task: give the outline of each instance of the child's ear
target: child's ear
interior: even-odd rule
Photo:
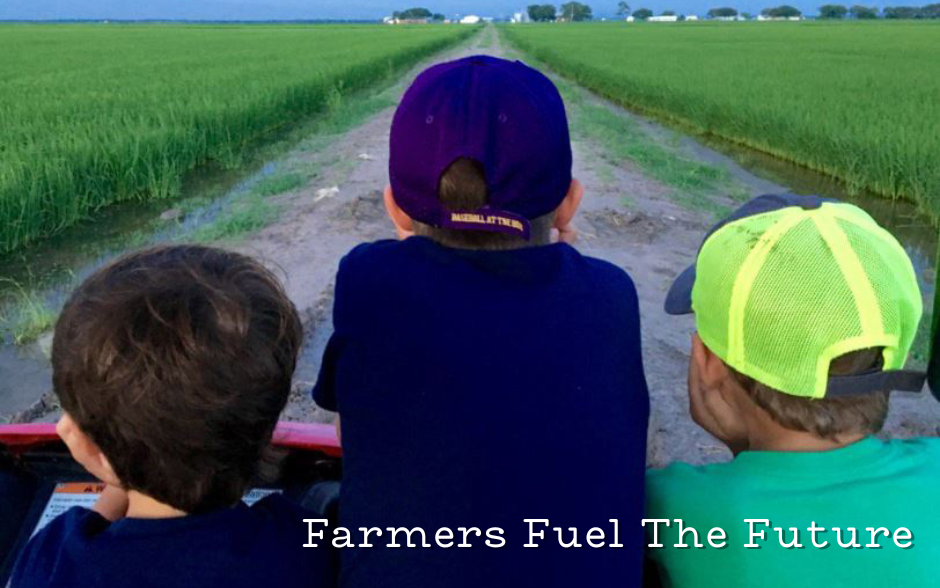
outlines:
[[[584,193],[583,185],[576,179],[572,179],[568,192],[565,198],[556,210],[555,215],[554,227],[562,232],[569,227],[581,203]]]
[[[694,364],[701,378],[703,384],[710,389],[715,389],[720,388],[730,375],[728,368],[723,361],[706,346],[697,333],[692,336],[692,343],[693,347],[691,360]]]
[[[414,235],[414,226],[413,221],[397,204],[394,199],[391,185],[386,185],[384,192],[384,202],[388,215],[395,227],[399,239],[405,239]]]
[[[113,486],[120,487],[121,483],[114,471],[108,459],[93,440],[81,430],[71,417],[66,413],[59,420],[56,426],[57,433],[68,448],[73,458],[91,474],[102,482]]]

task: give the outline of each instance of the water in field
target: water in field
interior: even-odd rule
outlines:
[[[926,301],[932,301],[936,279],[936,266],[938,246],[938,229],[927,215],[909,201],[888,199],[870,192],[850,193],[843,183],[832,177],[808,168],[715,136],[685,135],[682,128],[656,122],[644,116],[630,113],[631,117],[654,139],[680,145],[696,159],[728,170],[736,179],[756,193],[777,193],[787,191],[798,194],[813,194],[853,203],[864,209],[880,224],[889,230],[905,248],[916,270]]]
[[[28,408],[43,394],[52,388],[47,357],[51,333],[45,332],[21,345],[15,345],[14,338],[24,330],[21,321],[28,320],[28,308],[41,308],[56,313],[74,286],[108,261],[127,251],[158,243],[183,240],[197,229],[216,218],[230,201],[276,170],[276,164],[256,162],[238,171],[208,169],[186,181],[182,197],[168,201],[130,202],[105,208],[92,222],[81,223],[25,251],[0,257],[0,391],[0,421]],[[186,211],[180,219],[162,220],[160,214],[173,209]]]
[[[758,151],[715,138],[698,138],[699,143],[691,148],[696,156],[704,160],[719,163],[728,158],[740,167],[767,184],[765,190],[771,192],[783,187],[796,194],[815,194],[851,202],[866,210],[877,222],[888,229],[904,246],[915,267],[925,299],[931,300],[935,284],[938,229],[933,226],[929,217],[908,201],[892,200],[867,192],[852,194],[848,193],[844,184],[829,176]],[[734,172],[736,166],[726,166]]]

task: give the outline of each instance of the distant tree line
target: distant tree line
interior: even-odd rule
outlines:
[[[761,15],[771,18],[796,18],[802,15],[801,11],[795,7],[790,5],[783,5],[775,7],[766,8],[761,11]]]
[[[842,19],[848,15],[861,20],[878,18],[878,8],[858,5],[848,8],[843,5],[827,4],[819,7],[819,17],[825,19]],[[931,4],[921,7],[900,6],[892,7],[885,7],[883,11],[883,17],[887,19],[940,19],[940,4]]]
[[[861,20],[879,19],[879,8],[860,5],[849,6],[838,4],[826,4],[819,7],[819,19],[842,19],[849,17]],[[940,19],[940,2],[920,7],[901,6],[885,7],[881,15],[886,19]],[[801,16],[801,12],[796,7],[786,5],[764,9],[760,14],[770,18],[788,18]],[[710,18],[736,18],[739,13],[734,7],[720,7],[710,9],[706,15]],[[645,20],[654,14],[649,9],[641,8],[633,13],[634,18],[638,20]],[[751,15],[742,13],[743,18],[750,19]]]
[[[422,20],[445,21],[445,15],[438,13],[432,13],[429,9],[421,7],[416,7],[401,11],[393,12],[392,17],[397,20]]]
[[[528,5],[527,10],[530,20],[537,22],[546,22],[558,20],[571,22],[578,21],[587,21],[593,18],[592,8],[585,4],[574,1],[562,4],[558,9],[552,4]]]
[[[713,8],[708,11],[707,16],[711,18],[732,18],[738,16],[738,12],[735,8],[729,7],[722,7],[718,8]]]
[[[764,9],[761,14],[767,17],[776,18],[784,18],[797,17],[801,16],[801,12],[795,7],[787,5],[781,5],[781,6]],[[738,10],[732,7],[711,8],[707,13],[708,18],[736,18],[739,14]],[[646,8],[641,8],[633,12],[634,19],[639,20],[646,20],[653,16],[653,12]],[[740,13],[743,18],[747,19],[751,19],[753,15],[746,13]],[[674,15],[675,13],[671,11],[666,11],[662,15]]]
[[[883,11],[885,18],[892,19],[940,19],[940,4],[936,3],[920,7],[908,7],[904,6],[892,7],[886,7]]]

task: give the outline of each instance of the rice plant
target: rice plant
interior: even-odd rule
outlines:
[[[237,167],[245,150],[273,133],[318,113],[339,108],[344,95],[367,87],[478,30],[474,27],[421,26],[413,27],[314,25],[231,26],[185,25],[0,25],[0,132],[0,253],[11,251],[89,217],[100,208],[119,201],[168,198],[178,193],[183,175],[212,159],[225,167]]]
[[[615,23],[507,26],[501,30],[512,43],[565,76],[614,101],[692,129],[746,145],[842,179],[850,191],[869,190],[884,196],[906,198],[921,204],[936,222],[940,219],[940,33],[940,23],[924,21],[903,22],[709,23]]]

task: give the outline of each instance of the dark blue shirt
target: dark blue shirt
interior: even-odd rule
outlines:
[[[443,247],[426,238],[413,237],[401,242],[385,241],[359,246],[342,260],[336,283],[334,327],[314,395],[318,405],[341,414],[344,472],[339,523],[353,531],[361,527],[421,527],[431,548],[388,548],[388,531],[370,537],[371,548],[343,548],[341,585],[359,587],[602,586],[633,587],[641,584],[643,487],[649,400],[641,361],[640,324],[636,290],[629,276],[615,265],[583,256],[566,244],[501,251],[471,251]],[[578,527],[580,548],[563,549],[549,527],[537,548],[525,548],[529,525],[523,519],[548,519],[551,527]],[[593,526],[605,530],[608,545],[613,542],[614,519],[618,520],[620,547],[590,548],[585,536]],[[434,534],[445,526],[458,536],[453,548],[438,547]],[[459,527],[479,527],[483,536],[469,535],[468,547],[459,548]],[[502,528],[503,548],[485,545],[487,529]]]
[[[27,544],[14,569],[11,588],[167,588],[187,586],[211,588],[320,588],[335,585],[335,575],[329,550],[322,548],[303,548],[309,534],[304,518],[321,518],[297,507],[279,495],[272,495],[249,507],[241,503],[235,508],[171,519],[124,519],[111,523],[93,511],[76,506],[56,518]]]

